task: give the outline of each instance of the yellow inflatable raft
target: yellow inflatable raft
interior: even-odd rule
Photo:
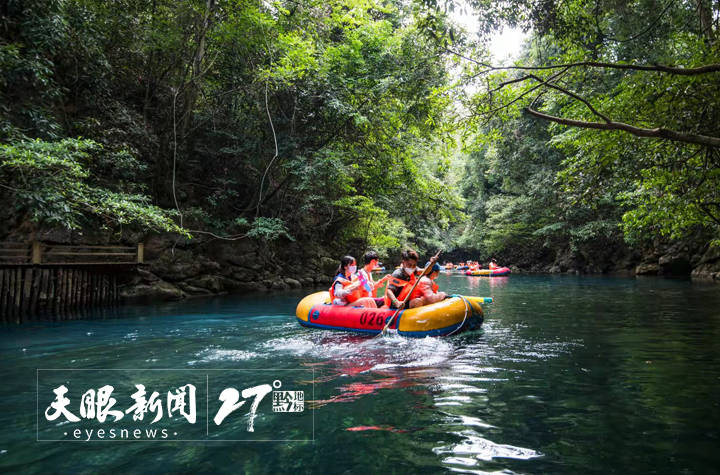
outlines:
[[[479,327],[483,321],[483,310],[481,304],[493,302],[490,297],[453,296],[435,304],[400,311],[389,328],[397,330],[399,335],[411,337],[440,336],[454,334],[464,330]],[[312,294],[302,299],[296,309],[296,316],[300,324],[307,327],[341,330],[375,334],[380,333],[388,320],[392,317],[396,310],[384,308],[372,309],[360,307],[330,305],[329,293],[325,291]]]

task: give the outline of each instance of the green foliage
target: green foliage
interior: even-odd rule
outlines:
[[[0,186],[12,192],[11,202],[19,214],[28,214],[34,223],[77,229],[91,225],[93,220],[99,220],[102,226],[135,225],[145,229],[176,232],[187,235],[186,231],[177,226],[173,221],[170,213],[151,204],[146,196],[113,191],[94,185],[88,164],[92,163],[96,157],[102,154],[102,147],[93,141],[80,139],[67,139],[57,142],[46,142],[39,140],[10,144],[0,144]],[[120,153],[127,163],[128,157]]]
[[[319,240],[334,246],[361,240],[365,246],[386,250],[407,245],[436,245],[437,236],[463,217],[457,190],[444,186],[442,160],[454,130],[450,78],[437,44],[425,35],[412,7],[396,1],[339,0],[324,4],[285,2],[262,3],[233,0],[210,2],[68,0],[13,2],[9,8],[0,42],[1,87],[0,134],[13,147],[36,136],[50,143],[82,135],[95,143],[70,161],[77,170],[64,170],[62,177],[77,184],[74,201],[62,194],[61,180],[46,180],[42,196],[56,194],[48,210],[26,196],[14,203],[46,225],[84,226],[88,215],[102,216],[106,226],[124,223],[135,210],[121,204],[144,206],[143,195],[166,208],[179,208],[184,228],[217,235],[265,240]],[[166,229],[169,224],[147,218],[136,223],[148,229]]]
[[[295,239],[287,233],[288,231],[283,220],[276,218],[259,217],[254,220],[251,228],[247,233],[248,237],[270,241],[278,239],[282,237],[292,241]]]
[[[3,143],[2,185],[9,188],[0,201],[44,226],[135,226],[147,230],[182,230],[172,220],[177,205],[185,228],[237,239],[314,241],[340,250],[348,246],[373,248],[387,253],[408,245],[424,251],[461,246],[484,254],[510,252],[526,255],[565,248],[587,257],[600,248],[619,245],[623,236],[634,245],[659,234],[677,239],[701,229],[717,237],[720,229],[718,151],[675,142],[639,139],[622,132],[603,132],[552,125],[522,113],[528,104],[550,115],[588,121],[601,121],[584,103],[556,89],[540,90],[536,79],[522,80],[523,70],[486,70],[485,39],[500,25],[518,25],[535,33],[518,65],[544,66],[588,60],[628,64],[670,64],[691,67],[720,61],[717,40],[700,28],[694,3],[647,1],[622,4],[584,0],[549,2],[474,0],[482,30],[477,42],[461,32],[433,2],[338,0],[327,2],[170,1],[33,0],[8,4],[0,38],[0,139]],[[564,71],[556,84],[587,99],[611,119],[646,128],[663,127],[689,134],[720,135],[720,85],[715,74],[693,76],[582,67]],[[533,70],[536,77],[549,81],[559,69]],[[448,53],[447,46],[479,60],[471,63]]]
[[[676,239],[689,235],[701,228],[717,229],[720,225],[720,168],[711,166],[712,155],[717,152],[706,151],[704,157],[702,153],[691,154],[679,166],[684,168],[683,173],[679,173],[672,169],[658,167],[641,171],[641,178],[635,182],[635,188],[620,195],[621,199],[627,204],[630,210],[623,215],[623,226],[630,242],[641,241],[645,231],[652,230],[661,235]]]
[[[393,219],[387,211],[375,205],[370,198],[362,196],[343,197],[333,203],[349,221],[340,237],[345,240],[350,240],[354,238],[361,238],[364,242],[366,247],[381,253],[407,246],[409,239],[412,235],[401,219]]]
[[[698,135],[720,137],[720,84],[717,73],[695,75],[605,67],[576,66],[563,69],[556,66],[589,61],[619,65],[667,65],[688,68],[720,63],[720,31],[717,24],[703,23],[702,8],[707,8],[711,18],[720,15],[717,4],[647,1],[623,4],[578,0],[567,2],[489,1],[475,0],[484,34],[502,24],[533,30],[532,39],[512,69],[490,69],[481,45],[466,44],[464,54],[483,61],[463,64],[465,75],[480,80],[474,86],[480,91],[464,103],[473,113],[469,122],[476,134],[467,166],[474,183],[465,189],[471,221],[463,231],[461,244],[490,252],[512,252],[527,244],[587,255],[604,246],[621,247],[621,237],[632,246],[644,246],[660,238],[670,239],[720,237],[719,173],[720,157],[717,147],[696,145],[682,140]],[[522,110],[529,106],[553,117],[605,124],[607,119],[650,130],[660,127],[684,134],[683,139],[640,138],[623,131],[605,131],[560,125],[531,119]],[[551,82],[556,88],[545,87],[541,81]]]

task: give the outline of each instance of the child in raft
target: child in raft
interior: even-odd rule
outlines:
[[[355,258],[351,256],[345,256],[340,260],[340,264],[337,270],[329,291],[332,305],[346,306],[351,304],[354,306],[361,306],[369,308],[377,308],[375,301],[367,290],[363,286],[356,273],[357,267]]]
[[[439,302],[447,298],[447,294],[444,292],[438,292],[438,286],[434,281],[439,276],[441,268],[437,263],[433,264],[429,261],[425,267],[432,266],[432,270],[427,276],[423,276],[417,286],[418,292],[422,296],[411,299],[409,307],[414,308]]]

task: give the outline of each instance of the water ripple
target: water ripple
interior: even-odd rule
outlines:
[[[194,365],[198,363],[202,363],[216,361],[241,361],[256,358],[261,356],[260,354],[248,351],[213,348],[207,348],[195,354],[200,360],[193,360],[188,362],[188,365]]]
[[[468,455],[478,460],[487,461],[491,461],[495,458],[506,458],[522,460],[526,460],[543,456],[542,454],[532,449],[503,444],[498,444],[482,437],[474,430],[469,429],[459,432],[452,433],[464,439],[455,444],[441,446],[433,449],[436,454]]]

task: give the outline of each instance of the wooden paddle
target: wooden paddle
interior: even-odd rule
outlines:
[[[422,277],[429,274],[433,266],[439,257],[441,250],[438,251],[435,256],[430,259],[430,265],[426,266],[420,276],[416,280],[409,292],[403,301],[403,305],[399,308],[396,311],[391,317],[385,325],[381,333],[383,336],[387,335],[387,331],[390,326],[394,320],[401,310],[405,308],[408,303],[413,292],[419,283]]]

